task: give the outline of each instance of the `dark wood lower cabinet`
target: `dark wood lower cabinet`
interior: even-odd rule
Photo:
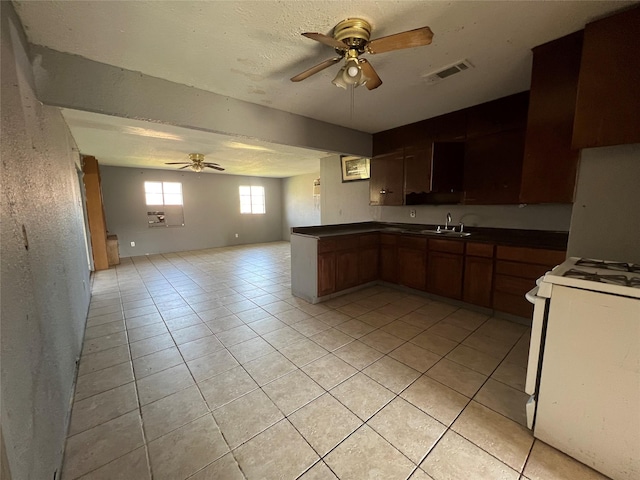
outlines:
[[[364,234],[357,235],[334,236],[318,241],[317,267],[318,277],[318,298],[360,285],[378,280],[397,284],[443,297],[459,300],[475,305],[528,318],[532,316],[532,307],[523,296],[535,285],[535,280],[564,259],[565,251],[523,247],[504,246],[450,239],[435,239],[417,235],[387,234]]]
[[[375,248],[368,248],[363,250],[358,253],[358,261],[359,283],[361,284],[371,282],[377,280],[379,275],[378,273],[379,253],[377,245]]]
[[[420,290],[426,290],[426,265],[427,261],[426,254],[426,249],[420,250],[402,247],[399,247],[397,251],[397,261],[398,271],[397,280],[399,284]]]
[[[427,291],[434,294],[455,299],[462,299],[462,282],[464,263],[463,256],[449,253],[437,252],[429,252],[428,257]]]
[[[318,297],[336,292],[336,259],[335,252],[329,252],[327,253],[319,253],[318,256],[317,270],[318,274]]]
[[[492,306],[493,272],[493,259],[479,257],[467,256],[465,259],[465,268],[463,290],[463,301],[476,305],[489,308]]]
[[[383,281],[391,283],[397,283],[397,241],[398,235],[388,234],[380,234],[379,267],[379,278]]]
[[[353,287],[359,284],[358,263],[358,250],[350,250],[348,251],[340,251],[336,252],[336,290],[338,291]]]

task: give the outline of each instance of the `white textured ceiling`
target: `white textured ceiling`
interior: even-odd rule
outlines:
[[[285,0],[281,1],[152,1],[85,1],[14,2],[30,42],[97,61],[206,90],[223,95],[371,133],[413,122],[524,90],[529,87],[531,48],[580,29],[587,23],[636,2],[616,1],[382,1]],[[352,115],[349,93],[330,84],[340,65],[334,66],[299,83],[289,82],[290,77],[334,55],[331,48],[300,36],[305,30],[330,34],[335,23],[349,17],[362,17],[372,24],[374,38],[428,25],[435,32],[432,45],[368,57],[384,82],[377,90],[356,89]],[[424,75],[462,59],[468,59],[475,68],[437,84],[427,84]],[[117,143],[116,133],[107,122],[103,137]],[[72,134],[90,135],[85,126],[77,128],[71,123]],[[94,128],[92,141],[99,142],[100,128]],[[228,152],[211,150],[211,155],[225,156]],[[120,153],[125,156],[127,148],[122,145]],[[135,147],[133,140],[121,142]]]

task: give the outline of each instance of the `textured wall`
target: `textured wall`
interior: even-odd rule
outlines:
[[[634,144],[582,150],[575,204],[571,222],[568,250],[568,255],[635,263],[640,263],[640,144]]]
[[[339,156],[332,156],[321,159],[321,179],[323,192],[322,203],[322,225],[367,221],[372,220],[387,222],[430,224],[443,224],[447,212],[451,213],[455,224],[462,221],[465,225],[487,227],[563,231],[568,231],[571,217],[572,205],[529,205],[522,207],[515,205],[493,206],[450,205],[434,206],[429,205],[415,206],[391,206],[385,207],[369,206],[369,181],[342,183]],[[410,214],[411,209],[416,209],[416,217],[411,219]]]
[[[334,155],[321,159],[321,185],[322,189],[321,202],[321,221],[323,225],[370,221],[374,219],[375,207],[369,207],[369,181],[358,181],[342,183],[340,155]]]
[[[314,180],[320,177],[320,172],[311,174],[303,175],[283,179],[283,227],[282,236],[283,240],[289,240],[291,227],[317,225],[321,224],[320,198],[313,198],[313,186]]]
[[[175,171],[101,166],[102,189],[108,232],[118,235],[120,255],[125,257],[155,253],[163,253],[232,245],[277,241],[282,240],[282,179],[237,176]],[[147,208],[144,195],[144,181],[159,181],[182,182],[185,227],[151,228],[147,227]],[[265,187],[266,201],[266,215],[239,214],[239,185],[261,185]],[[130,246],[131,241],[136,243],[135,247]]]
[[[75,362],[79,355],[89,299],[89,277],[83,233],[83,217],[77,171],[78,154],[72,151],[74,143],[57,108],[43,107],[36,99],[23,34],[10,2],[1,3],[1,112],[2,116],[1,147],[2,168],[1,297],[1,394],[2,432],[13,479],[51,479],[61,463],[75,372]],[[24,235],[28,238],[28,251],[25,247]]]

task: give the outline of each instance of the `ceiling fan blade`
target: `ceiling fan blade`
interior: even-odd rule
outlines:
[[[215,166],[219,166],[219,164],[211,162],[205,162],[204,165],[206,166],[210,166],[214,165]]]
[[[298,82],[303,80],[340,61],[343,57],[336,57],[331,59],[330,59],[323,62],[291,78],[291,82]]]
[[[324,44],[337,49],[346,51],[349,47],[344,43],[332,37],[319,33],[308,32],[301,34],[306,37]]]
[[[360,63],[362,70],[363,75],[368,78],[365,85],[370,91],[380,86],[383,82],[375,71],[371,64],[365,59],[360,59]]]
[[[192,163],[190,162],[165,162],[165,164],[170,165],[189,165]]]
[[[191,165],[192,164],[188,164],[183,167],[178,168],[180,169],[185,169],[190,167]]]
[[[221,167],[207,164],[207,165],[204,166],[210,168],[220,171],[224,171],[225,169]]]
[[[429,27],[424,27],[384,37],[379,38],[371,41],[367,44],[366,48],[369,53],[374,54],[383,53],[391,51],[427,45],[431,43],[433,37],[433,33]]]

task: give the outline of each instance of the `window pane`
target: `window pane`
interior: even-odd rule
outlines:
[[[181,183],[177,182],[163,182],[163,187],[165,195],[166,194],[180,194],[181,196],[182,192]]]
[[[164,201],[165,205],[182,205],[183,203],[181,194],[166,194],[165,192]]]
[[[144,196],[146,196],[146,204],[149,205],[163,205],[163,198],[161,193],[148,193]]]
[[[265,209],[264,204],[254,204],[252,207],[252,213],[257,214],[263,214],[265,213]]]
[[[240,195],[243,196],[249,196],[251,193],[251,188],[248,186],[240,186],[239,189]]]
[[[251,189],[251,195],[254,196],[264,196],[264,187],[260,186],[252,186]]]
[[[146,193],[162,193],[162,183],[160,182],[144,182],[145,192]]]

